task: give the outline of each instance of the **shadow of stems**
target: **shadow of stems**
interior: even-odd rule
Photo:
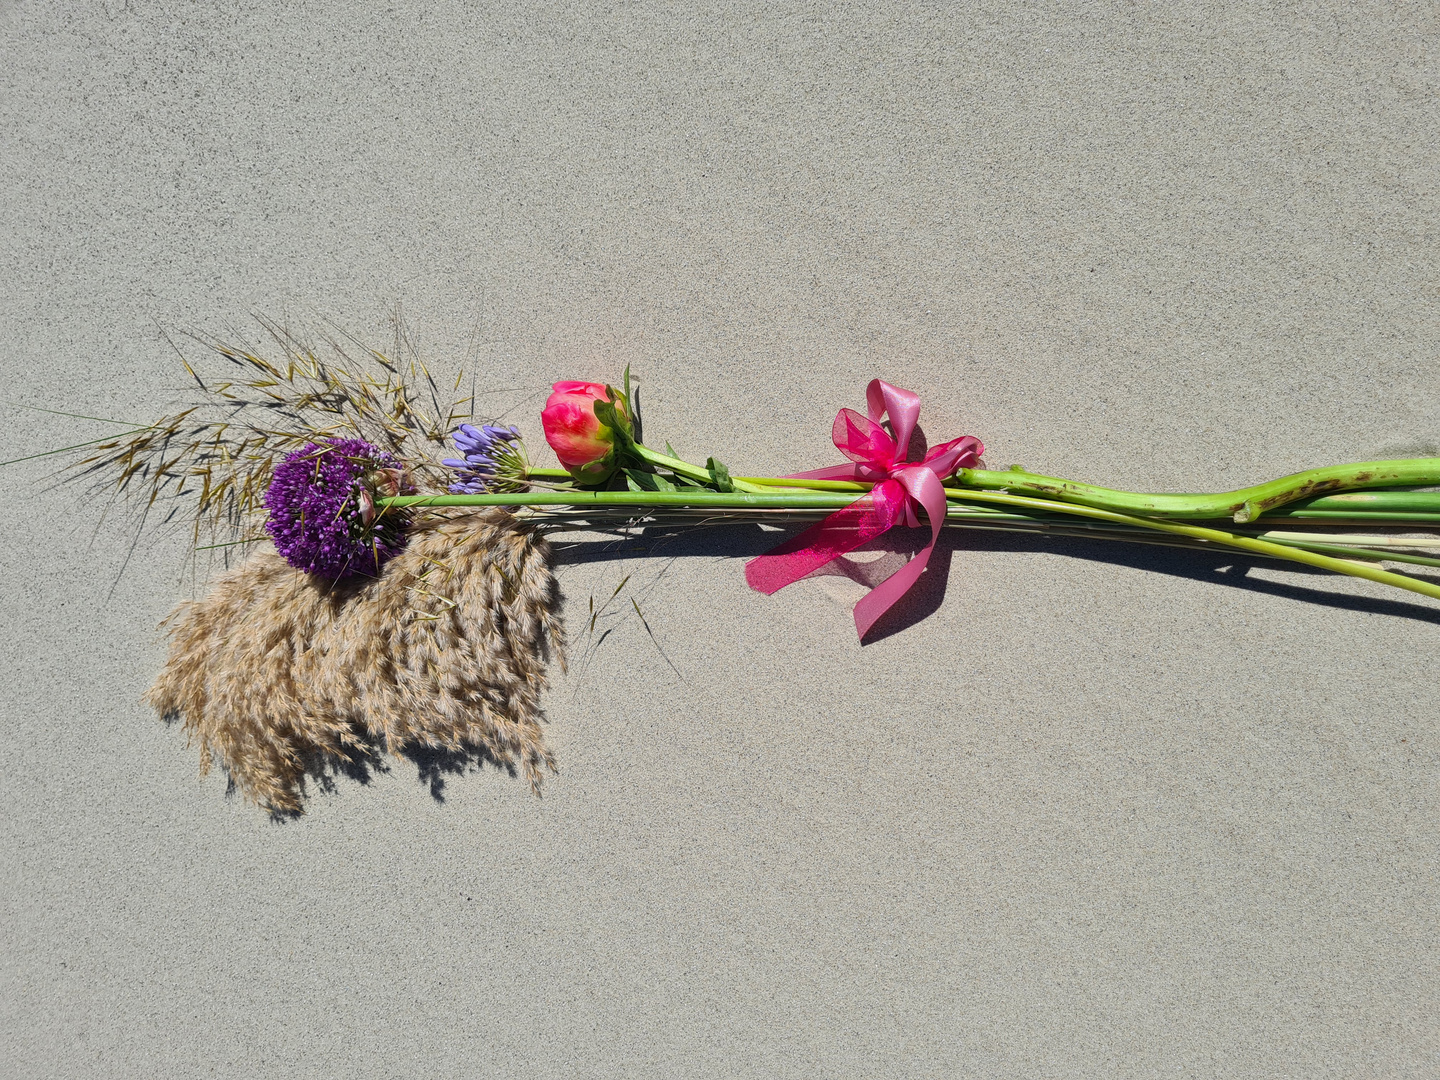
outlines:
[[[1440,625],[1440,609],[1384,596],[1352,595],[1330,590],[1325,584],[1346,579],[1305,565],[1252,558],[1239,551],[1173,548],[1127,542],[969,530],[947,529],[936,544],[927,569],[913,588],[873,626],[864,643],[872,643],[897,634],[934,614],[943,604],[955,552],[1043,553],[1137,569],[1349,611],[1381,614]],[[621,557],[698,557],[747,559],[762,554],[800,533],[802,525],[781,532],[764,530],[755,524],[714,524],[687,528],[641,529],[626,537],[555,544],[557,563],[584,563]],[[897,527],[856,552],[880,553],[878,559],[864,560],[842,556],[809,576],[842,576],[872,589],[924,546],[930,530]],[[1294,578],[1283,582],[1249,576],[1254,567],[1279,568]]]

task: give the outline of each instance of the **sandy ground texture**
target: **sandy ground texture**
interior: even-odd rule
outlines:
[[[1439,1075],[1436,655],[1440,606],[1371,584],[1217,557],[1091,543],[956,539],[875,642],[859,646],[848,613],[860,586],[831,574],[766,598],[746,590],[741,561],[766,545],[754,531],[713,531],[654,547],[570,548],[558,566],[577,658],[544,701],[558,771],[539,798],[505,772],[408,759],[312,793],[307,817],[276,823],[234,796],[139,699],[165,656],[157,621],[205,582],[187,578],[185,535],[50,482],[53,458],[5,466],[0,522],[4,627],[2,1070],[11,1077],[1419,1077]],[[992,462],[1141,490],[1218,490],[1321,464],[1416,453],[1439,442],[1440,25],[1422,8],[953,5],[321,3],[4,3],[0,16],[1,461],[100,437],[107,425],[33,410],[145,421],[186,393],[170,336],[255,336],[254,316],[337,325],[383,345],[396,306],[436,371],[474,370],[481,409],[537,435],[537,408],[554,378],[615,378],[627,362],[643,381],[651,439],[759,475],[832,464],[829,423],[876,375],[921,393],[931,436],[980,435]],[[626,590],[588,635],[586,614],[629,575]]]

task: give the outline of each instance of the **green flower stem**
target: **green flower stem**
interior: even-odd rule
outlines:
[[[576,491],[477,495],[400,496],[377,500],[382,505],[401,507],[430,506],[565,506],[580,509],[587,507],[681,507],[712,510],[774,509],[838,509],[855,501],[845,493],[814,492],[757,493]],[[1363,578],[1440,599],[1440,586],[1399,574],[1287,545],[1178,522],[1147,519],[1102,508],[990,491],[969,491],[952,493],[967,502],[1070,515],[1188,537]]]
[[[653,450],[639,443],[632,443],[633,450],[649,464],[668,469],[677,474],[703,484],[713,483],[714,479],[708,470],[685,461]],[[731,480],[736,491],[758,493],[760,488],[738,481]]]
[[[1332,469],[1319,469],[1233,492],[1207,495],[1150,495],[1105,489],[1016,471],[962,470],[967,488],[987,487],[1024,494],[1041,482],[1053,489],[1048,496],[1071,502],[1134,513],[1191,519],[1232,517],[1245,502],[1256,494],[1265,503],[1265,518],[1353,519],[1359,521],[1440,521],[1440,492],[1385,491],[1353,492],[1315,497],[1293,496],[1293,504],[1278,503],[1264,491],[1278,486],[1287,493],[1316,482],[1317,474],[1339,473],[1352,476],[1366,473],[1367,466],[1342,466]],[[746,476],[734,478],[737,489],[753,491],[774,489],[864,493],[873,486],[870,482]],[[1417,459],[1413,461],[1370,463],[1374,465],[1414,466],[1406,483],[1416,484],[1424,482],[1440,484],[1440,459]],[[569,476],[562,471],[531,469],[531,476],[564,478]],[[958,480],[950,480],[949,496],[957,497]],[[1072,498],[1060,490],[1085,493],[1086,498]],[[1394,479],[1358,481],[1362,483],[1400,483]],[[1319,482],[1334,483],[1337,478],[1320,476]]]
[[[1118,541],[1214,552],[1215,543],[1128,525],[1053,515],[1020,514],[951,505],[948,510],[946,526],[1032,535]],[[693,508],[649,509],[644,515],[644,525],[675,526],[699,526],[742,522],[755,523],[777,514],[787,524],[810,524],[827,516],[829,510],[751,509],[740,519]],[[559,510],[539,512],[538,526],[551,531],[602,530],[605,514],[579,512],[572,515]],[[1365,547],[1330,545],[1324,553],[1375,560],[1416,561],[1429,565],[1433,562],[1422,557],[1401,556],[1387,550],[1375,551]],[[1290,547],[1307,547],[1312,538],[1300,533],[1288,537],[1265,534],[1257,538]],[[1366,543],[1384,545],[1393,538],[1383,536],[1339,537],[1351,544]],[[625,527],[635,524],[634,515],[619,518]],[[1276,556],[1252,553],[1259,558],[1281,558]]]
[[[811,492],[746,492],[723,493],[707,490],[673,492],[647,491],[602,491],[575,489],[570,491],[503,493],[470,495],[395,496],[376,500],[377,505],[404,507],[431,506],[566,506],[579,508],[592,507],[679,507],[712,510],[776,509],[805,509],[832,510],[842,508],[855,501],[853,495],[841,493]]]
[[[1302,510],[1380,512],[1392,511],[1405,512],[1440,513],[1440,491],[1394,491],[1383,490],[1351,492],[1305,499],[1285,506],[1283,512],[1298,512]]]
[[[1357,558],[1378,561],[1387,561],[1436,567],[1440,567],[1440,559],[1400,552],[1384,551],[1318,542],[1310,540],[1286,539],[1273,539],[1269,542],[1344,558]]]
[[[1309,497],[1267,512],[1267,517],[1317,515],[1323,514],[1349,517],[1366,514],[1373,521],[1395,516],[1398,520],[1430,520],[1432,515],[1440,518],[1440,491],[1405,491],[1373,490]],[[873,485],[868,482],[746,476],[734,478],[736,483],[768,490],[781,489],[860,493],[870,490]],[[563,469],[530,468],[529,477],[544,481],[569,482],[573,478]],[[1008,477],[1012,474],[1005,472],[996,475]]]
[[[966,495],[975,501],[1012,506],[1023,506],[1143,527],[1302,563],[1400,588],[1440,600],[1440,586],[1422,580],[1306,550],[1204,527],[1142,518],[1094,507],[978,491]]]
[[[1345,510],[1312,510],[1307,508],[1291,511],[1287,509],[1267,512],[1264,517],[1253,520],[1255,524],[1274,524],[1286,522],[1313,521],[1320,523],[1343,524],[1349,522],[1402,525],[1408,523],[1429,523],[1440,522],[1440,513],[1372,512],[1361,512]]]
[[[1131,541],[1161,542],[1152,527],[1140,528],[1132,525],[1097,521],[1076,522],[1062,514],[1047,514],[1040,516],[1003,513],[973,514],[952,503],[947,514],[947,526],[970,525],[977,528],[1004,530],[1022,526],[1021,531],[1045,534],[1083,536]],[[1440,559],[1393,550],[1413,543],[1423,548],[1440,545],[1440,539],[1433,542],[1381,535],[1366,536],[1267,532],[1249,537],[1278,545],[1316,551],[1340,557],[1399,562],[1440,567]],[[1193,540],[1183,537],[1163,536],[1164,540],[1196,548],[1213,550],[1214,542]]]
[[[736,480],[765,489],[783,489],[840,492],[868,492],[874,485],[870,482],[789,478],[743,477]]]
[[[1373,491],[1307,498],[1266,512],[1264,520],[1295,519],[1415,522],[1440,521],[1440,492]],[[746,483],[767,488],[845,492],[862,492],[874,486],[866,482],[779,478],[744,477]],[[1202,499],[1221,508],[1234,505],[1234,493],[1196,496],[1154,496],[1092,488],[1116,496],[1115,503],[1165,499]],[[991,472],[984,475],[999,478],[994,486],[1003,489],[1013,487],[1001,481],[1017,474],[1011,472]],[[953,498],[963,497],[961,488],[947,487],[947,495]],[[1089,487],[1065,481],[1056,482],[1078,488]],[[1191,517],[1195,515],[1166,513],[1160,516]],[[970,470],[972,477],[981,471]],[[1211,514],[1216,518],[1228,515]]]
[[[834,511],[852,505],[856,500],[857,492],[801,491],[778,491],[720,493],[709,490],[667,492],[655,491],[612,491],[575,488],[571,490],[476,494],[420,495],[385,497],[375,500],[378,507],[480,507],[487,506],[518,507],[631,508],[676,508],[715,511],[749,510],[753,509]],[[984,506],[952,506],[951,511],[970,516],[994,516],[995,512]],[[968,498],[974,493],[951,493]]]
[[[635,453],[651,465],[664,468],[701,484],[707,485],[712,484],[714,479],[707,469],[653,450],[639,443],[630,443]],[[532,468],[526,474],[533,479],[554,480],[572,479],[566,470]],[[740,479],[732,478],[732,484],[738,492],[760,493],[764,488]]]
[[[1296,541],[1312,542],[1318,540],[1330,543],[1380,549],[1440,549],[1440,536],[1417,537],[1408,535],[1404,536],[1386,533],[1378,534],[1372,533],[1362,534],[1327,532],[1322,533],[1311,530],[1295,532],[1264,530],[1252,533],[1246,528],[1228,530],[1275,542]]]
[[[1135,515],[1188,519],[1217,519],[1231,516],[1238,523],[1250,522],[1281,506],[1312,495],[1359,488],[1440,485],[1440,457],[1359,463],[1310,470],[1254,486],[1218,494],[1145,494],[1126,492],[1029,473],[1016,467],[1006,471],[961,469],[950,483],[966,489],[1001,490],[1025,496],[1052,499]]]

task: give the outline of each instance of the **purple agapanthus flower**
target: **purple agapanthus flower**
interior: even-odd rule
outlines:
[[[359,439],[332,439],[310,444],[286,456],[276,468],[263,502],[270,512],[266,527],[279,553],[293,566],[308,573],[332,580],[354,575],[375,576],[386,561],[406,546],[405,515],[375,506],[376,494],[398,494],[408,490],[399,463],[390,455]]]
[[[487,424],[480,427],[463,423],[452,435],[457,449],[464,455],[463,459],[444,459],[443,464],[459,472],[458,478],[448,489],[454,494],[477,494],[498,490],[513,490],[523,482],[525,466],[519,431],[515,427]]]

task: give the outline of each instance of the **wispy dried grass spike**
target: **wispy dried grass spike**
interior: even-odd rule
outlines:
[[[183,354],[181,360],[203,395],[201,402],[99,446],[75,466],[73,478],[88,477],[149,507],[162,498],[190,495],[194,500],[194,541],[198,546],[202,533],[218,541],[254,532],[264,515],[262,501],[275,463],[307,442],[330,437],[361,439],[407,462],[419,490],[443,491],[451,478],[439,461],[455,424],[471,418],[471,398],[444,403],[430,372],[412,355],[407,377],[395,359],[339,333],[323,339],[318,349],[281,325],[261,319],[271,350],[280,353],[278,363],[252,348],[194,335],[193,340],[233,373],[230,378],[207,381]],[[397,334],[397,348],[409,348],[402,328]]]

